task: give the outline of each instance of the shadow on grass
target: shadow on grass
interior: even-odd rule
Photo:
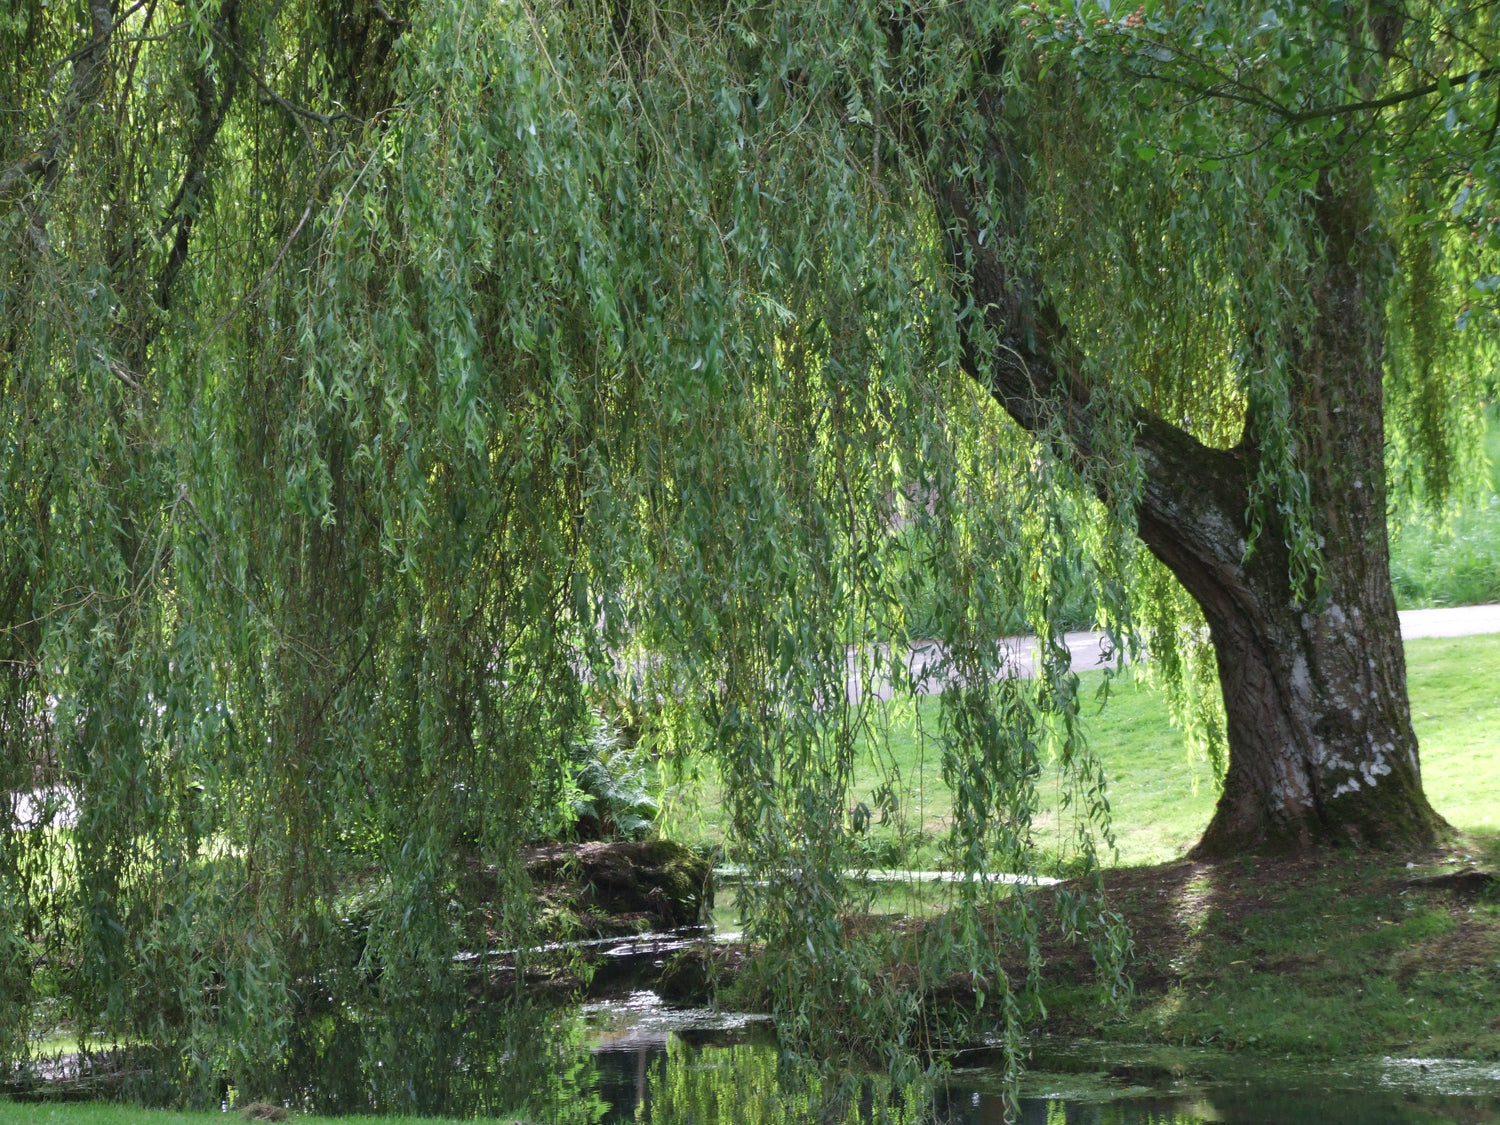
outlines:
[[[1476,859],[1484,870],[1500,875],[1500,832],[1491,833],[1471,832],[1467,837]]]
[[[1275,858],[1247,857],[1213,863],[1182,862],[1106,872],[1111,906],[1122,914],[1134,934],[1136,1003],[1122,1018],[1080,1003],[1079,977],[1064,971],[1054,975],[1060,994],[1051,1031],[1115,1039],[1322,1058],[1380,1054],[1500,1059],[1500,893],[1481,877],[1453,878],[1475,869],[1500,868],[1500,834],[1465,838],[1466,846],[1401,857],[1344,851],[1324,851]],[[1065,950],[1048,964],[1067,966]]]

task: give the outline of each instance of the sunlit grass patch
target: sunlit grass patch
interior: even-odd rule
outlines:
[[[1419,737],[1424,787],[1434,807],[1456,827],[1467,831],[1500,832],[1500,635],[1463,638],[1418,640],[1407,643],[1408,682],[1414,725]]]
[[[1419,1057],[1500,1058],[1500,893],[1475,894],[1422,884],[1423,876],[1463,868],[1475,847],[1434,853],[1414,869],[1389,857],[1342,853],[1121,870],[1107,879],[1115,903],[1136,933],[1138,1005],[1124,1020],[1074,1006],[1069,1016],[1107,1038],[1321,1057],[1397,1053]],[[1180,891],[1206,886],[1196,901]]]
[[[1217,788],[1206,761],[1190,760],[1182,734],[1169,723],[1164,698],[1154,686],[1127,673],[1116,677],[1105,700],[1098,698],[1103,672],[1082,674],[1082,724],[1088,743],[1104,764],[1118,856],[1102,858],[1124,865],[1165,862],[1183,855],[1199,837],[1212,814]],[[1416,640],[1405,645],[1413,720],[1419,738],[1425,788],[1434,806],[1455,828],[1478,832],[1500,831],[1500,635]],[[887,704],[878,748],[865,747],[855,772],[851,800],[878,809],[877,790],[891,783],[897,809],[884,826],[876,815],[867,836],[867,866],[949,867],[943,846],[953,805],[936,748],[919,738],[919,729],[936,730],[939,701],[929,696],[914,706],[908,701]],[[675,828],[688,838],[719,842],[726,836],[724,795],[710,761],[700,761],[701,780],[675,792]],[[1035,834],[1040,848],[1054,852],[1068,841],[1054,812],[1059,795],[1043,777]]]

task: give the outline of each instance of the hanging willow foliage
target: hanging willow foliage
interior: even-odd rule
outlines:
[[[88,20],[36,0],[0,16],[0,104],[16,107],[0,140],[0,430],[4,443],[0,552],[0,790],[25,795],[30,820],[0,818],[0,1063],[26,1059],[38,1020],[72,1019],[86,1045],[125,1039],[166,1048],[186,1088],[279,1059],[312,995],[422,1000],[453,988],[454,889],[466,862],[496,864],[507,892],[496,929],[505,945],[525,945],[530,921],[519,848],[552,816],[568,746],[600,700],[628,700],[677,750],[714,753],[726,784],[735,858],[751,868],[751,926],[779,962],[777,1010],[789,1043],[901,1062],[943,1038],[922,995],[958,972],[983,983],[981,1017],[1015,1044],[1029,988],[1001,965],[1037,967],[1038,927],[1054,923],[1088,938],[1116,988],[1124,940],[1098,901],[1093,857],[1108,841],[1104,776],[1082,737],[1057,605],[1082,584],[1123,646],[1143,619],[1181,700],[1215,697],[1191,608],[1134,546],[1134,410],[1143,403],[1213,446],[1233,445],[1249,403],[1270,426],[1256,503],[1296,519],[1307,502],[1286,427],[1285,324],[1299,320],[1293,279],[1314,250],[1303,199],[1275,165],[1128,148],[1156,107],[1114,94],[1118,73],[1050,67],[1004,8],[817,4],[711,7],[219,0],[90,4]],[[918,957],[916,988],[890,989],[881,937],[853,937],[846,916],[868,904],[839,874],[858,863],[850,786],[856,756],[889,719],[861,684],[922,691],[904,653],[918,583],[936,604],[941,721],[931,737],[955,801],[950,849],[966,874],[1036,871],[1033,828],[1043,776],[1057,778],[1084,874],[1051,914],[979,877],[958,885],[951,915]],[[1007,253],[1049,287],[1094,398],[1096,446],[1082,459],[1062,431],[1026,437],[962,371],[964,308],[934,185],[964,174],[1016,231]],[[1246,112],[1197,103],[1174,118],[1222,148],[1249,143]],[[994,640],[1024,620],[1040,637],[1037,678],[1008,678]],[[380,888],[358,943],[342,923],[352,886]],[[1026,167],[996,168],[983,139],[1008,128]],[[1415,328],[1410,354],[1428,382],[1447,364]],[[915,566],[897,529],[915,526],[934,551]],[[1439,422],[1418,434],[1445,449],[1460,428]]]
[[[25,91],[52,163],[7,196],[6,359],[7,790],[58,794],[77,807],[72,828],[5,825],[5,1057],[22,1058],[39,1001],[53,995],[86,1043],[128,1038],[174,1048],[186,1080],[246,1071],[281,1052],[310,988],[360,988],[334,969],[355,956],[387,999],[431,994],[433,969],[453,954],[452,886],[473,854],[510,872],[506,944],[525,944],[527,908],[518,850],[546,816],[564,749],[598,693],[660,699],[661,721],[717,755],[729,789],[737,855],[769,879],[751,901],[757,934],[793,957],[781,1013],[795,1038],[827,1051],[899,1040],[923,1013],[895,997],[858,991],[881,951],[843,939],[841,916],[860,899],[838,875],[852,863],[849,784],[857,746],[880,716],[849,678],[914,688],[905,661],[862,639],[906,636],[897,522],[932,524],[943,548],[932,563],[949,657],[939,744],[958,805],[954,847],[967,871],[1030,871],[1038,779],[1054,755],[1079,798],[1082,847],[1103,823],[1102,778],[1076,734],[1077,693],[1055,635],[1037,684],[1000,679],[995,637],[1022,612],[1046,631],[1049,594],[1085,566],[1076,525],[1083,485],[1002,425],[978,390],[952,374],[954,317],[920,165],[878,155],[877,130],[847,130],[844,75],[876,65],[882,33],[833,9],[685,19],[497,4],[320,10],[229,3],[190,9],[180,25],[150,5],[102,14],[61,98]],[[1023,903],[974,882],[964,892],[965,935],[923,967],[932,982],[960,968],[995,977],[1000,946],[981,932],[980,905],[1020,910],[1015,936],[1035,940]],[[350,885],[384,887],[357,950],[338,924]],[[9,32],[31,51],[71,31],[40,7]]]

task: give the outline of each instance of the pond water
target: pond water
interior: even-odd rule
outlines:
[[[1500,1065],[1436,1060],[1385,1060],[1356,1067],[1279,1067],[1261,1060],[1231,1060],[1232,1070],[1208,1078],[1202,1073],[1224,1062],[1208,1053],[1173,1052],[1168,1063],[1148,1050],[1117,1048],[1110,1055],[1134,1059],[1129,1063],[1109,1063],[1097,1045],[1042,1044],[1035,1061],[1043,1067],[1066,1066],[1067,1070],[1032,1069],[1023,1082],[1017,1115],[1009,1118],[1000,1073],[982,1066],[959,1066],[937,1090],[882,1099],[868,1086],[836,1120],[878,1121],[882,1104],[891,1120],[949,1125],[997,1125],[1008,1120],[1034,1125],[1185,1125],[1202,1122],[1275,1123],[1282,1125],[1469,1125],[1500,1121]],[[781,1067],[767,1026],[753,1019],[705,1012],[673,1012],[648,992],[586,1008],[604,1121],[679,1125],[730,1122],[746,1125],[825,1121],[807,1081]]]
[[[945,1083],[935,1089],[896,1089],[877,1079],[827,1079],[784,1062],[765,1017],[667,1006],[650,991],[639,991],[569,1009],[516,1001],[469,1003],[454,1011],[414,1005],[395,1018],[334,1012],[302,1023],[284,1067],[275,1074],[216,1080],[224,1109],[253,1100],[279,1101],[303,1111],[498,1117],[559,1125],[849,1125],[878,1121],[901,1125],[998,1125],[1008,1119],[1003,1080],[984,1049],[964,1054]],[[1036,1043],[1015,1119],[1030,1125],[1185,1125],[1201,1122],[1274,1123],[1281,1125],[1475,1125],[1500,1121],[1500,1064],[1388,1059],[1354,1065],[1316,1067],[1220,1054],[1085,1043]],[[183,1073],[134,1055],[111,1076],[67,1074],[55,1068],[28,1095],[111,1097],[167,1105],[184,1102]]]

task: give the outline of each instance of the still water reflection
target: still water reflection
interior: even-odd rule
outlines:
[[[1381,1091],[1354,1091],[1310,1084],[1302,1089],[1276,1083],[1212,1085],[1172,1092],[1089,1090],[1050,1094],[1033,1086],[1020,1100],[1018,1117],[1006,1118],[1006,1102],[998,1091],[982,1089],[988,1076],[961,1072],[919,1104],[901,1099],[856,1098],[845,1110],[830,1110],[807,1085],[778,1076],[774,1050],[766,1047],[684,1047],[671,1040],[665,1047],[632,1054],[611,1050],[600,1057],[611,1122],[640,1121],[655,1125],[715,1122],[748,1125],[838,1121],[932,1122],[936,1125],[996,1125],[1015,1119],[1026,1125],[1181,1125],[1214,1122],[1299,1125],[1425,1125],[1500,1122],[1500,1098]]]
[[[514,1119],[553,1125],[938,1125],[991,1125],[1006,1121],[1007,1104],[998,1074],[979,1065],[957,1070],[941,1089],[894,1089],[874,1078],[826,1080],[813,1071],[786,1064],[763,1017],[668,1008],[647,991],[574,1009],[476,1001],[447,1010],[417,1005],[400,1013],[356,1014],[346,1009],[302,1022],[293,1049],[275,1073],[220,1074],[206,1099],[231,1105],[263,1099],[318,1113],[385,1113]],[[1041,1057],[1023,1086],[1018,1119],[1028,1125],[1185,1125],[1202,1122],[1293,1125],[1475,1125],[1500,1121],[1500,1065],[1389,1060],[1351,1068],[1296,1069],[1239,1058],[1232,1074],[1211,1056],[1170,1067],[1111,1055],[1115,1065],[1067,1045]],[[187,1091],[183,1070],[132,1055],[129,1084],[91,1093],[167,1105],[206,1100]]]
[[[1186,1125],[1209,1122],[1303,1125],[1469,1125],[1500,1121],[1500,1067],[1389,1062],[1366,1071],[1286,1072],[1207,1082],[1167,1081],[1167,1090],[1157,1090],[1093,1073],[1034,1074],[1027,1079],[1017,1117],[1009,1117],[997,1074],[980,1068],[956,1071],[943,1088],[926,1092],[882,1090],[870,1081],[844,1092],[781,1065],[776,1048],[762,1028],[751,1022],[715,1024],[713,1013],[670,1013],[647,992],[622,1005],[598,1005],[584,1013],[592,1020],[597,1087],[607,1123],[637,1121],[650,1125],[787,1125],[889,1121],[896,1125],[998,1125],[1009,1120],[1031,1125]]]

